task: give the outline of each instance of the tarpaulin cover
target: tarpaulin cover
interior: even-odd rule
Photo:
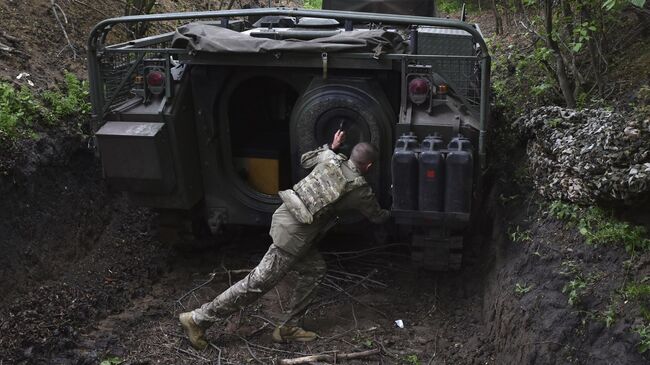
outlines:
[[[344,51],[357,52],[371,52],[378,56],[385,53],[404,53],[406,49],[406,44],[403,39],[398,33],[379,30],[342,32],[332,36],[308,40],[278,40],[253,37],[247,34],[212,25],[199,22],[195,22],[182,26],[177,29],[172,41],[172,48],[185,48],[198,52],[221,53],[259,53],[289,51],[298,52],[340,52]]]

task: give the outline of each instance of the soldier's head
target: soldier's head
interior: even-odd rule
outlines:
[[[351,153],[350,160],[352,161],[362,174],[366,174],[370,169],[374,163],[377,159],[379,154],[377,148],[373,145],[369,143],[365,142],[360,142],[354,146]]]

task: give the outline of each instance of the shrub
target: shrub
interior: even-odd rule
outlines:
[[[17,91],[11,84],[5,83],[0,83],[0,134],[4,135],[12,139],[17,137],[24,133],[33,123],[36,120],[44,114],[44,110],[42,106],[34,96],[30,90],[24,87]]]
[[[577,226],[580,234],[584,236],[588,244],[599,245],[622,245],[629,254],[633,255],[650,249],[650,239],[647,238],[647,232],[645,228],[641,226],[635,226],[617,219],[610,213],[598,207],[594,207],[582,208],[576,205],[555,201],[549,205],[549,214],[555,218]]]
[[[52,123],[64,118],[70,117],[74,115],[85,115],[90,114],[91,106],[88,101],[89,93],[87,83],[78,79],[74,74],[66,72],[64,77],[65,81],[65,86],[63,91],[47,91],[43,93],[43,98],[50,112],[46,117],[47,122]]]

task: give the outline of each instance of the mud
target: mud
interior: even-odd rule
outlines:
[[[361,364],[522,364],[526,363],[631,364],[647,362],[635,349],[640,338],[632,332],[639,309],[629,302],[630,311],[620,311],[609,328],[600,316],[611,305],[610,297],[627,275],[648,275],[650,257],[642,256],[625,272],[623,249],[587,247],[575,229],[546,216],[524,187],[517,191],[504,188],[515,184],[496,183],[487,193],[476,236],[468,238],[463,269],[457,273],[429,273],[412,268],[405,246],[378,247],[371,234],[333,233],[323,243],[330,270],[315,303],[303,320],[304,327],[318,331],[322,339],[307,345],[272,344],[269,337],[286,300],[286,288],[291,285],[292,275],[260,302],[208,330],[208,336],[214,346],[203,352],[194,351],[182,335],[176,315],[212,298],[240,276],[226,271],[253,268],[270,243],[267,231],[232,227],[220,241],[186,242],[185,249],[171,248],[157,239],[157,213],[131,206],[125,197],[106,190],[95,156],[80,139],[53,139],[40,147],[26,146],[26,159],[17,166],[28,166],[3,179],[0,223],[2,280],[0,288],[5,294],[0,301],[0,359],[9,364],[95,364],[108,359],[118,359],[126,364],[162,363],[183,364],[208,363],[271,363],[276,359],[330,351],[353,352],[379,347],[383,355],[353,362]],[[590,290],[579,307],[570,306],[562,289],[572,277],[565,264],[571,262],[575,270],[598,277],[597,290]],[[515,225],[530,232],[530,241],[512,242],[508,232]],[[517,285],[531,288],[524,293],[516,292]],[[197,290],[191,291],[208,280],[214,272],[214,279]],[[404,322],[404,329],[394,325],[399,318]]]

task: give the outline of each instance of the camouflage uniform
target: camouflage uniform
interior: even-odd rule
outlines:
[[[284,322],[292,320],[309,305],[319,281],[324,277],[326,270],[325,262],[314,244],[333,224],[337,211],[358,210],[373,223],[384,223],[388,218],[389,212],[380,208],[371,189],[354,164],[342,155],[338,155],[325,146],[317,150],[305,153],[301,159],[301,165],[305,168],[315,168],[310,175],[295,185],[293,197],[304,198],[303,205],[311,216],[311,223],[302,223],[304,216],[297,220],[295,209],[290,209],[286,201],[273,214],[270,232],[273,242],[259,264],[248,275],[215,298],[192,312],[192,318],[197,325],[206,328],[216,321],[233,313],[256,300],[273,287],[291,270],[298,272],[299,279],[293,289],[289,305],[290,310]],[[329,186],[333,186],[341,191],[321,193]],[[353,186],[348,188],[341,180],[342,177]],[[327,179],[336,180],[334,184],[328,184]],[[332,170],[334,165],[339,171]],[[320,190],[313,190],[316,185]]]

